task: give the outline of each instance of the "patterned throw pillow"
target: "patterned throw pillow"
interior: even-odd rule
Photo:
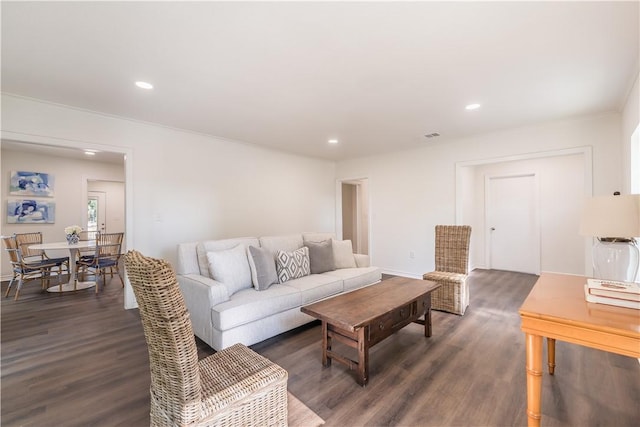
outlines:
[[[310,274],[310,267],[309,252],[307,247],[303,247],[292,252],[278,251],[276,261],[277,272],[279,283],[283,283],[290,280],[305,276]]]

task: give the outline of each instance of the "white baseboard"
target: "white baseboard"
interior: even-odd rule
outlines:
[[[397,276],[407,277],[417,279],[422,279],[422,275],[417,275],[413,273],[411,273],[399,271],[387,269],[382,269],[382,273]]]

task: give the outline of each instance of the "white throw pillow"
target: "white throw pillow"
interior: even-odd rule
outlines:
[[[353,256],[352,242],[349,240],[345,240],[341,241],[337,240],[333,240],[333,249],[335,265],[336,269],[345,268],[353,268],[357,267],[354,255]]]
[[[224,284],[227,288],[230,296],[239,290],[252,287],[252,283],[251,272],[244,245],[240,244],[227,250],[207,252],[207,257],[209,264],[209,270],[213,279]]]

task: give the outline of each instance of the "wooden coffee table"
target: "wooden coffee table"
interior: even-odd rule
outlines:
[[[373,346],[412,322],[424,324],[424,335],[429,338],[432,332],[431,323],[431,292],[441,285],[431,281],[399,277],[395,277],[376,284],[305,306],[301,307],[302,312],[321,320],[322,324],[322,366],[330,366],[332,359],[357,372],[356,381],[363,386],[367,384],[369,377],[369,349]],[[333,339],[357,350],[357,360],[353,360],[332,350]],[[423,314],[425,317],[424,321],[418,320]]]

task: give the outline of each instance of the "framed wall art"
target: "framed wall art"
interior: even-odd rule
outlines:
[[[55,222],[55,202],[47,200],[25,199],[19,200],[9,200],[7,207],[7,224],[20,224],[45,223],[49,224]]]
[[[53,175],[47,173],[23,171],[11,171],[9,194],[16,196],[27,196],[50,197],[54,197],[54,187],[55,181]]]

